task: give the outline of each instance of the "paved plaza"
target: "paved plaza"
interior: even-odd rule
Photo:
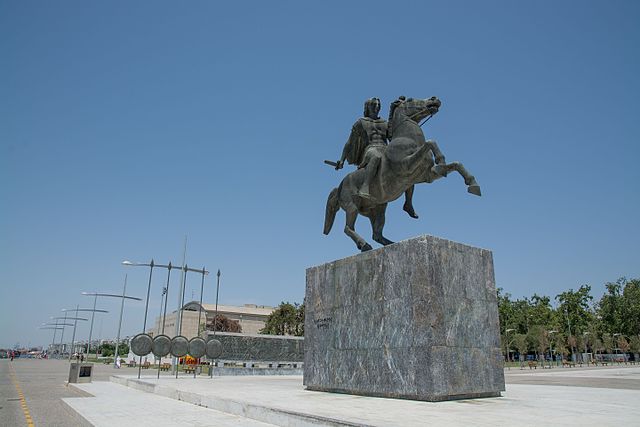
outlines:
[[[524,426],[546,424],[558,426],[640,425],[640,366],[619,366],[523,370],[517,369],[505,370],[507,389],[500,398],[494,398],[433,403],[305,391],[300,376],[280,377],[193,377],[183,376],[177,379],[165,374],[157,381],[154,371],[144,371],[141,380],[137,380],[137,370],[132,368],[115,369],[107,365],[95,365],[93,383],[67,386],[65,382],[68,374],[68,362],[56,360],[17,359],[13,362],[0,360],[1,384],[0,425],[28,425],[24,408],[35,426],[93,425],[98,426],[133,425],[173,426],[182,425],[200,426],[331,425],[336,426],[515,425]],[[22,392],[24,403],[20,398],[16,385]]]

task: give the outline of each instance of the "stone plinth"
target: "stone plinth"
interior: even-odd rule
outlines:
[[[500,347],[497,303],[492,255],[489,251],[429,236],[422,236],[306,270],[306,299],[304,383],[308,389],[364,395],[434,401],[464,398],[497,396],[505,389],[502,357]]]

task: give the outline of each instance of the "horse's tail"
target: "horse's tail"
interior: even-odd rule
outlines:
[[[325,215],[324,228],[323,232],[325,235],[329,234],[333,225],[337,211],[339,210],[339,198],[338,196],[340,187],[343,185],[341,183],[340,186],[333,189],[330,193],[327,201]]]

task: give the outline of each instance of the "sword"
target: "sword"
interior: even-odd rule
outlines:
[[[331,166],[335,167],[339,164],[336,162],[328,160],[324,160],[324,163]]]

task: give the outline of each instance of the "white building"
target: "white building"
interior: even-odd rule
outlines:
[[[242,306],[219,305],[217,306],[218,314],[239,322],[242,332],[246,334],[257,334],[263,328],[268,317],[275,309],[275,307],[265,306],[260,306],[253,304],[246,304]],[[198,321],[200,309],[200,305],[198,301],[191,301],[183,306],[182,328],[181,335],[189,339],[198,335],[198,331],[204,330],[207,320],[212,321],[215,315],[216,308],[215,304],[202,304],[202,311],[200,317],[200,328],[198,328]],[[167,315],[164,324],[164,334],[173,337],[176,333],[176,322],[179,311],[175,311]],[[153,336],[155,336],[162,333],[162,317],[157,317],[154,323],[153,329],[147,332]]]

